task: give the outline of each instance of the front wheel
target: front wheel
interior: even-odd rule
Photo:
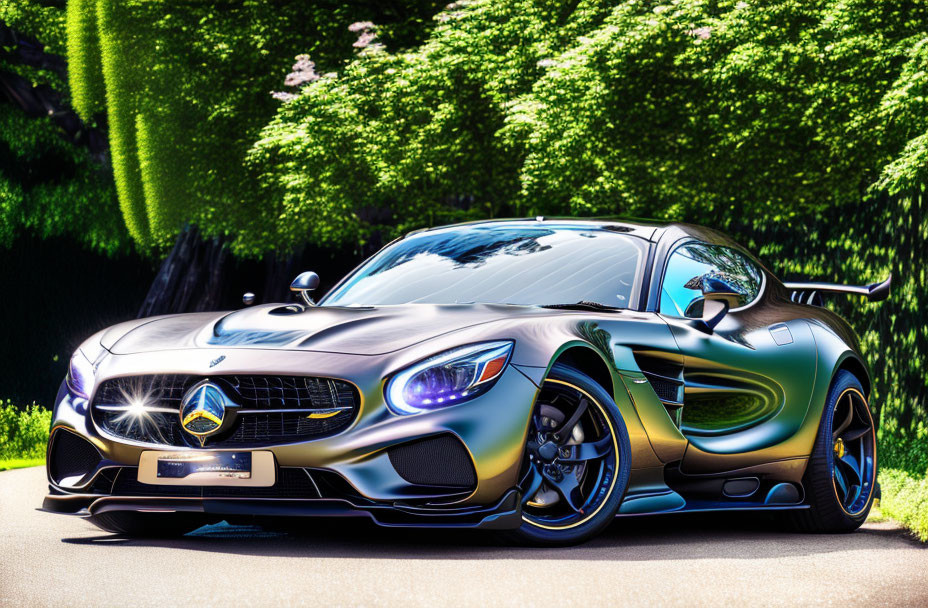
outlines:
[[[876,479],[876,436],[874,422],[861,384],[855,376],[846,370],[841,370],[834,378],[826,403],[817,437],[804,479],[804,483],[811,509],[794,513],[794,523],[801,530],[812,532],[847,532],[855,530],[865,521],[873,502]]]
[[[509,535],[519,542],[540,545],[566,545],[584,542],[604,529],[613,520],[624,496],[630,473],[630,445],[627,431],[621,415],[611,395],[587,375],[569,366],[556,364],[551,370],[537,398],[530,423],[519,485],[522,494],[523,524]]]

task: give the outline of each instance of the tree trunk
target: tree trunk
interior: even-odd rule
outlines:
[[[195,226],[187,226],[179,235],[168,257],[164,260],[138,313],[138,318],[162,314],[216,310],[223,300],[224,276],[230,257],[226,239],[215,237],[205,240]]]
[[[304,251],[301,250],[282,258],[272,253],[264,255],[265,279],[263,293],[256,294],[258,302],[288,302],[293,300],[293,296],[289,289],[289,285],[296,276],[305,269],[300,266]]]

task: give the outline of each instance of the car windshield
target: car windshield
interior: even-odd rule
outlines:
[[[352,306],[415,303],[496,303],[522,305],[554,305],[584,302],[619,308],[628,308],[642,264],[643,245],[639,238],[591,226],[543,226],[533,226],[523,224],[462,226],[419,233],[397,242],[372,257],[319,303],[325,306]]]

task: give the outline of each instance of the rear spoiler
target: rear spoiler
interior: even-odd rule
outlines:
[[[857,286],[826,283],[809,282],[809,283],[800,282],[784,283],[786,288],[792,290],[791,301],[807,304],[821,305],[822,301],[819,292],[855,294],[865,296],[872,302],[885,300],[889,296],[892,279],[892,274],[887,279],[881,282],[863,286]]]

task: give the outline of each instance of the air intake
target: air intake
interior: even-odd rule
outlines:
[[[102,459],[96,448],[87,441],[68,431],[59,430],[54,434],[48,465],[51,478],[59,485],[71,486],[76,485],[89,473],[93,471]]]
[[[471,488],[476,485],[476,473],[467,450],[457,438],[449,434],[444,434],[400,445],[390,449],[388,453],[391,463],[401,477],[410,483],[436,487]]]

